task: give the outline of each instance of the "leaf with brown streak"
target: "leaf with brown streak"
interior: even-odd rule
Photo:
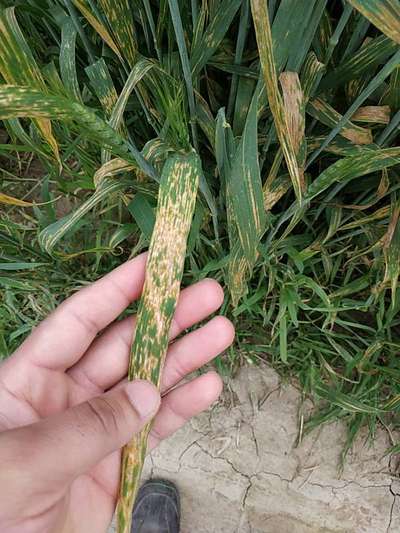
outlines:
[[[400,2],[397,0],[348,0],[349,4],[359,11],[365,17],[369,20],[386,35],[396,42],[400,44]]]
[[[356,111],[352,117],[352,121],[371,123],[388,124],[390,121],[390,115],[391,113],[390,106],[386,105],[380,106],[367,106],[361,107]]]
[[[325,125],[332,128],[342,119],[342,115],[338,112],[324,100],[320,98],[317,98],[309,102],[307,109],[308,114],[315,118]],[[340,130],[339,134],[354,143],[359,145],[368,144],[372,144],[373,140],[371,131],[356,125],[349,121],[348,121],[344,127]]]
[[[280,81],[282,89],[287,132],[290,138],[291,144],[295,153],[300,173],[302,174],[302,180],[304,180],[304,168],[306,153],[305,126],[305,112],[304,97],[299,78],[297,72],[283,72],[280,76]]]
[[[267,7],[265,0],[251,0],[252,14],[256,33],[256,37],[262,70],[268,99],[271,112],[273,116],[278,138],[281,145],[297,199],[301,201],[305,188],[304,177],[301,172],[298,163],[296,152],[293,146],[291,137],[288,130],[284,104],[279,89],[273,50],[273,45],[271,29]]]
[[[168,339],[170,327],[179,294],[186,252],[186,245],[194,210],[201,169],[200,161],[195,152],[185,154],[175,153],[167,159],[162,172],[158,197],[157,216],[150,244],[146,270],[145,282],[138,312],[135,336],[132,347],[128,375],[128,380],[141,379],[149,380],[159,387],[161,374],[168,346]],[[131,531],[131,523],[132,509],[138,488],[145,455],[147,448],[147,438],[151,427],[149,423],[140,434],[135,436],[123,450],[120,492],[116,513],[119,533],[127,533]]]

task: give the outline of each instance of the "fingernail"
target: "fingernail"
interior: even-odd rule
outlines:
[[[156,413],[160,404],[160,395],[158,389],[150,382],[142,380],[138,380],[133,382],[127,383],[125,390],[132,405],[140,417],[140,418],[145,419],[149,418]]]

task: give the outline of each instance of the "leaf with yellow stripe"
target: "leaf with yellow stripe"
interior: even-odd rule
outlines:
[[[144,286],[138,312],[135,336],[132,347],[128,375],[128,380],[141,379],[149,380],[160,388],[160,378],[166,355],[170,327],[179,294],[188,237],[194,211],[201,168],[200,160],[195,152],[189,153],[176,153],[169,157],[164,166],[159,189],[156,221],[151,239]],[[123,452],[120,491],[116,512],[119,533],[130,533],[132,509],[137,492],[147,447],[147,438],[151,427],[151,422],[126,445]]]
[[[75,5],[93,28],[103,40],[119,58],[122,62],[123,59],[120,51],[118,47],[113,38],[108,30],[104,25],[92,12],[89,3],[85,0],[74,0]]]
[[[80,91],[77,75],[75,53],[77,32],[71,19],[67,18],[62,27],[62,38],[60,50],[60,56],[59,61],[61,77],[65,87],[70,95],[78,101],[82,103],[82,97]]]
[[[154,168],[147,162],[139,151],[130,141],[125,139],[90,108],[79,103],[60,96],[47,95],[31,88],[8,85],[0,85],[0,119],[28,118],[53,119],[65,120],[79,125],[81,133],[85,132],[92,141],[96,141],[101,146],[127,161],[138,165],[145,174],[157,179]]]
[[[397,44],[387,37],[383,35],[379,35],[366,43],[356,52],[348,57],[335,68],[327,73],[321,82],[319,89],[324,91],[334,89],[348,81],[352,80],[356,80],[366,75],[370,76],[378,66],[385,62],[388,58],[394,54],[398,48]]]
[[[121,134],[123,137],[127,137],[127,131],[123,123],[123,116],[129,97],[139,82],[148,72],[154,65],[154,63],[144,58],[138,61],[132,69],[120,94],[112,110],[108,121],[110,126]],[[102,151],[102,164],[110,159],[110,153],[104,149]]]
[[[283,72],[279,79],[281,84],[283,96],[284,110],[286,122],[286,129],[289,136],[292,147],[295,153],[301,180],[304,183],[304,168],[307,150],[307,145],[305,137],[305,99],[297,72]]]
[[[95,93],[101,104],[107,118],[109,118],[118,99],[118,95],[106,63],[102,57],[101,59],[86,68],[85,71],[91,82],[91,85]]]
[[[391,113],[390,106],[386,105],[380,105],[376,106],[365,106],[361,107],[353,114],[352,119],[353,121],[360,122],[382,124],[388,124],[390,121],[390,117]]]
[[[192,50],[191,63],[191,68],[193,75],[198,75],[201,70],[217,50],[242,2],[239,0],[222,0],[218,8],[215,12],[208,26],[201,37],[197,37]]]
[[[263,204],[263,195],[258,158],[257,117],[257,99],[253,99],[248,115],[244,131],[232,158],[231,171],[227,178],[227,195],[231,200],[233,215],[237,227],[238,235],[244,254],[251,265],[253,265],[257,255],[257,248],[265,226],[265,212]]]
[[[315,53],[312,50],[307,56],[304,63],[301,73],[301,84],[304,96],[305,103],[307,103],[313,94],[321,79],[326,69],[325,65],[319,61]]]
[[[342,115],[338,112],[324,100],[320,98],[313,99],[315,100],[310,101],[307,107],[307,113],[318,120],[325,125],[332,128],[342,119]],[[361,127],[354,124],[349,120],[344,127],[340,130],[339,134],[355,144],[370,144],[374,141],[370,130]]]
[[[349,4],[359,11],[365,17],[369,20],[386,35],[399,44],[400,44],[400,2],[397,0],[348,0]]]
[[[67,233],[72,231],[86,214],[98,204],[109,197],[113,193],[123,190],[128,185],[127,181],[119,180],[108,180],[104,179],[93,195],[75,210],[69,214],[46,227],[39,235],[39,243],[42,249],[51,255],[55,246]]]
[[[74,4],[106,43],[117,55],[121,60],[125,59],[128,64],[132,67],[135,63],[137,56],[137,47],[135,27],[132,8],[128,0],[97,0],[107,21],[107,27],[91,9],[91,3],[86,0],[74,0]]]
[[[272,182],[268,184],[268,187],[264,187],[263,194],[264,192],[264,206],[266,211],[270,211],[275,204],[290,190],[291,186],[291,182],[289,174],[285,174],[276,177]]]
[[[224,109],[219,110],[216,123],[215,134],[215,145],[217,165],[221,180],[226,186],[226,205],[230,251],[226,278],[234,307],[247,292],[247,284],[257,258],[259,243],[265,227],[265,218],[261,180],[258,160],[257,139],[257,99],[254,98],[248,113],[242,138],[236,143],[230,126],[226,120]]]
[[[120,158],[114,158],[104,163],[95,173],[93,179],[94,184],[97,189],[101,184],[105,178],[117,175],[118,174],[132,171],[137,170],[137,167]]]
[[[0,72],[6,83],[11,84],[23,85],[29,87],[40,90],[46,94],[47,89],[41,72],[23,35],[16,19],[14,6],[0,11]],[[44,138],[51,148],[57,160],[60,161],[58,145],[56,140],[53,135],[52,131],[51,122],[47,119],[37,118],[36,123]]]
[[[133,9],[128,0],[98,0],[107,19],[108,24],[118,45],[118,47],[124,57],[130,66],[133,67],[137,58],[137,47],[135,25],[133,15]]]
[[[265,0],[251,0],[252,12],[256,33],[257,42],[261,65],[271,112],[273,116],[277,135],[280,142],[297,199],[301,201],[305,188],[305,182],[299,167],[294,147],[288,131],[283,100],[279,91],[277,74],[273,48],[271,29],[267,7]]]

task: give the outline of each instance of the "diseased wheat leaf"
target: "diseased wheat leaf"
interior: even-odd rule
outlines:
[[[309,166],[313,162],[322,151],[335,137],[348,122],[350,118],[354,113],[364,102],[382,83],[391,73],[396,68],[400,61],[400,50],[397,50],[396,52],[385,65],[374,77],[368,84],[366,87],[350,106],[346,112],[331,131],[317,151],[311,156],[308,162]]]
[[[294,72],[283,72],[280,76],[279,80],[282,88],[284,111],[286,122],[286,130],[291,142],[296,158],[300,176],[302,181],[304,181],[304,167],[307,149],[305,135],[305,100],[298,74]]]
[[[348,81],[360,78],[366,71],[370,75],[374,72],[376,67],[384,63],[397,49],[397,45],[389,38],[382,35],[373,39],[367,44],[361,47],[357,53],[350,55],[348,59],[339,64],[338,67],[329,72],[322,80],[320,90],[333,89]]]
[[[241,139],[232,158],[231,171],[227,183],[227,193],[230,197],[234,217],[236,222],[239,238],[245,255],[250,264],[254,263],[257,252],[257,247],[265,225],[265,215],[263,203],[263,197],[258,158],[257,133],[257,102],[253,101],[247,117],[245,128]]]
[[[15,14],[15,8],[11,7],[0,11],[0,73],[4,79],[8,84],[17,84],[22,85],[47,92],[44,80],[40,70],[24,37],[18,24]],[[53,135],[50,121],[46,119],[42,119],[38,118],[37,123],[38,127],[52,150],[56,158],[59,160],[59,151],[57,142]]]
[[[239,236],[238,223],[235,216],[235,212],[233,204],[232,189],[230,186],[233,167],[233,161],[237,148],[230,125],[227,122],[224,109],[220,109],[217,116],[215,131],[215,152],[218,170],[221,179],[224,184],[226,192],[226,206],[230,249],[229,260],[226,271],[226,277],[227,283],[234,306],[236,306],[239,301],[247,292],[247,283],[255,261],[249,262],[244,252]]]
[[[90,5],[87,0],[73,0],[73,2],[78,9],[104,41],[110,48],[121,60],[123,59],[120,51],[118,47],[110,33],[103,23],[91,12]]]
[[[301,173],[298,165],[295,151],[288,133],[283,102],[279,90],[275,64],[274,59],[272,37],[268,14],[265,2],[262,0],[251,0],[252,11],[261,63],[270,107],[274,120],[277,133],[282,149],[297,198],[301,200],[305,187],[304,179]]]
[[[300,79],[303,92],[304,96],[304,103],[306,104],[313,95],[326,69],[325,65],[319,61],[315,53],[311,51],[307,56],[304,63],[301,73]]]
[[[164,165],[158,198],[157,213],[148,256],[144,287],[138,311],[135,335],[132,347],[128,379],[147,379],[160,388],[160,379],[168,345],[169,332],[179,293],[186,251],[186,244],[195,206],[200,173],[200,162],[197,155],[193,152],[186,154],[173,154]],[[123,450],[120,493],[116,511],[119,531],[123,533],[130,533],[133,502],[137,492],[147,446],[147,438],[152,424],[147,424],[144,430],[127,444]]]
[[[123,116],[129,97],[136,86],[147,74],[153,67],[154,63],[144,59],[140,59],[132,69],[120,94],[111,112],[109,120],[109,124],[114,130],[119,131],[123,130],[122,125]],[[156,176],[153,169],[147,162],[136,147],[134,147],[136,160],[140,160],[142,167],[146,169],[146,172],[154,178]],[[102,159],[103,163],[110,159],[110,154],[103,150]],[[126,132],[122,131],[122,136],[126,137]]]
[[[291,183],[290,176],[287,174],[278,176],[271,182],[263,188],[264,203],[264,207],[266,211],[270,211],[275,204],[284,196],[291,187]]]
[[[400,109],[400,66],[395,68],[390,77],[390,81],[388,94],[386,98],[387,102],[392,110]]]
[[[120,173],[129,172],[134,170],[138,170],[137,166],[127,162],[126,160],[119,158],[114,158],[102,164],[102,165],[95,173],[93,179],[94,184],[97,188],[102,182],[105,178],[109,177],[114,176]]]
[[[397,0],[348,0],[349,4],[359,11],[386,35],[399,44],[400,44],[400,2]]]
[[[118,0],[117,2],[113,0],[98,0],[99,3],[105,15],[119,49],[132,69],[137,59],[137,47],[135,27],[132,8],[128,0]]]
[[[176,0],[168,0],[170,10],[176,36],[180,56],[182,65],[183,74],[185,82],[191,118],[191,128],[194,146],[197,148],[196,110],[195,103],[192,76],[188,53],[186,45],[178,1]]]
[[[69,19],[67,19],[62,26],[62,38],[60,50],[60,57],[59,59],[61,78],[65,87],[71,96],[75,98],[77,101],[82,103],[82,99],[78,82],[75,57],[75,50],[77,33],[73,22]]]
[[[128,161],[134,160],[145,174],[157,179],[157,175],[154,170],[133,145],[122,137],[107,123],[95,114],[93,110],[76,102],[57,96],[45,95],[38,91],[18,86],[2,85],[0,89],[0,119],[5,119],[19,117],[58,119],[78,123],[82,129],[101,142],[105,148]]]
[[[320,98],[315,98],[308,103],[307,112],[322,123],[332,128],[341,120],[342,115],[334,109],[326,102]],[[355,144],[371,144],[373,140],[371,131],[356,125],[349,121],[348,121],[344,127],[338,133]]]
[[[103,200],[109,197],[110,194],[120,191],[127,187],[127,182],[123,180],[106,180],[105,178],[97,189],[95,193],[77,209],[44,229],[39,235],[39,243],[42,249],[51,255],[55,246],[66,234],[76,228],[78,223],[89,211]]]
[[[390,120],[390,107],[385,105],[381,105],[377,106],[367,106],[361,107],[353,114],[352,119],[357,122],[373,123],[384,124],[388,124]]]
[[[364,176],[371,173],[400,163],[400,147],[396,147],[379,150],[372,150],[365,148],[355,155],[341,159],[323,171],[309,187],[304,201],[309,201],[314,198],[335,182],[346,182],[361,176]]]
[[[85,71],[91,82],[92,87],[104,110],[106,118],[109,118],[118,98],[118,95],[113,82],[106,63],[102,57],[101,59],[86,68]]]
[[[206,64],[216,51],[241,4],[241,0],[222,0],[215,15],[196,46],[192,51],[191,63],[191,67],[193,75],[197,75]]]

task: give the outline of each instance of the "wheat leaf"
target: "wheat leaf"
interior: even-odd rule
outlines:
[[[21,31],[15,15],[15,8],[11,7],[0,11],[0,72],[7,84],[14,84],[23,85],[47,92],[43,76]],[[45,139],[51,148],[57,160],[60,161],[59,151],[57,142],[53,135],[50,120],[38,118],[36,122]]]
[[[200,173],[200,161],[195,153],[175,154],[170,156],[164,166],[161,178],[156,219],[151,239],[144,286],[138,312],[135,335],[132,347],[128,376],[129,380],[138,379],[150,380],[159,388],[161,374],[168,345],[169,332],[179,293],[186,251],[186,245],[194,210]],[[128,533],[131,529],[130,525],[134,500],[137,492],[147,446],[147,438],[150,429],[149,425],[126,446],[123,451],[120,492],[116,513],[119,533]]]
[[[279,90],[276,69],[273,52],[273,46],[271,30],[266,3],[262,0],[251,0],[252,12],[261,64],[270,107],[274,120],[276,130],[293,184],[296,195],[300,202],[305,188],[304,179],[298,165],[295,151],[288,133],[283,102]]]
[[[359,11],[379,29],[394,41],[400,44],[400,2],[397,0],[348,0],[349,4]]]

